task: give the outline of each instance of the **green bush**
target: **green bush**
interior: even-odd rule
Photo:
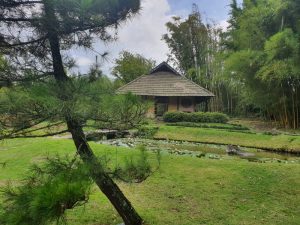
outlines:
[[[138,136],[144,138],[153,138],[153,137],[158,130],[158,127],[156,126],[140,126],[138,129]]]
[[[214,112],[197,112],[193,113],[175,112],[168,112],[166,113],[165,113],[163,118],[165,122],[185,122],[204,123],[224,123],[228,122],[229,119],[227,115],[222,113]]]
[[[153,171],[153,165],[150,165],[149,155],[145,146],[142,145],[137,147],[137,150],[139,150],[139,153],[125,158],[124,164],[120,166],[117,166],[114,172],[112,173],[114,178],[124,181],[128,183],[140,183],[144,181],[156,171],[159,170],[161,163],[161,152],[158,150],[156,153],[156,157],[158,165],[157,166]]]
[[[151,166],[149,162],[149,156],[145,147],[144,146],[140,146],[138,147],[139,153],[134,159],[132,154],[129,158],[125,158],[125,164],[124,166],[117,169],[115,173],[116,178],[120,179],[127,182],[134,182],[139,183],[143,181],[148,178],[151,174],[152,173],[151,168]]]
[[[185,122],[174,122],[172,123],[167,123],[168,126],[175,126],[192,127],[205,128],[222,129],[228,130],[245,131],[249,131],[249,128],[246,127],[239,124],[229,124],[211,123],[203,123]]]
[[[57,157],[53,158],[48,158],[46,162],[41,166],[34,165],[30,171],[28,177],[25,178],[21,184],[17,186],[13,186],[10,184],[2,188],[3,199],[3,203],[0,207],[0,224],[7,225],[27,224],[34,225],[41,225],[57,223],[57,224],[65,222],[64,218],[65,211],[86,203],[90,193],[90,189],[93,183],[91,178],[89,175],[89,168],[78,158],[70,159],[67,157],[63,158]]]

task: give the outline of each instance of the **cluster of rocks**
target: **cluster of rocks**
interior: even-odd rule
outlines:
[[[86,138],[88,141],[96,141],[107,140],[119,138],[128,137],[132,134],[128,131],[120,131],[116,130],[100,129],[102,130],[97,130],[93,131],[85,132]]]
[[[239,148],[241,147],[234,145],[228,145],[226,151],[228,155],[237,155],[241,157],[254,157],[255,155],[256,154],[244,152]]]
[[[204,157],[207,155],[204,153],[200,152],[196,152],[185,150],[177,150],[177,149],[175,150],[169,149],[168,152],[170,154],[184,156],[184,155],[189,156],[200,158]]]
[[[115,139],[113,140],[106,140],[98,142],[98,143],[103,144],[115,146],[119,147],[123,147],[132,148],[136,146],[133,142],[127,142],[126,140],[126,142],[121,139]]]

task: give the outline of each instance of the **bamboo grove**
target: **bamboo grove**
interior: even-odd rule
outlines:
[[[283,127],[297,129],[300,124],[299,118],[300,96],[299,90],[300,82],[300,2],[295,0],[244,0],[242,4],[238,4],[236,0],[232,0],[230,6],[230,15],[226,31],[222,30],[216,23],[209,21],[204,22],[196,5],[193,6],[193,11],[186,20],[175,16],[172,21],[167,23],[168,33],[163,38],[170,48],[169,60],[174,62],[189,78],[214,92],[216,96],[209,106],[211,111],[222,111],[232,115],[241,116],[257,116],[274,121]]]

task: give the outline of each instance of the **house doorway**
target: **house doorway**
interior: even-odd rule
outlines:
[[[155,115],[159,117],[163,116],[168,110],[168,97],[155,97]]]

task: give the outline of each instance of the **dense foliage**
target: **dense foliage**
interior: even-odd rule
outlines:
[[[61,87],[54,82],[36,82],[30,85],[25,84],[3,89],[0,94],[0,114],[5,116],[0,116],[0,125],[3,132],[0,138],[31,136],[34,131],[47,129],[49,134],[41,134],[49,136],[69,132],[64,125],[59,130],[51,131],[51,128],[63,123],[65,117],[76,119],[80,122],[83,127],[90,126],[97,128],[104,128],[122,130],[132,128],[136,126],[143,120],[148,108],[147,103],[143,102],[140,98],[131,94],[123,95],[115,95],[112,82],[105,77],[101,77],[96,82],[90,82],[86,79],[74,79],[72,87],[66,87],[73,90],[74,94],[72,99],[67,100],[62,100],[58,97],[61,93]]]
[[[235,80],[231,80],[224,77],[223,64],[222,31],[220,27],[212,21],[211,21],[206,24],[203,20],[197,5],[194,4],[192,13],[185,19],[178,17],[174,17],[173,20],[166,24],[168,31],[163,37],[170,50],[169,60],[175,64],[188,78],[208,89],[215,94],[215,97],[210,100],[209,110],[214,111],[223,111],[232,114],[234,113],[233,104],[234,106],[234,99],[233,94],[235,91],[234,84],[239,83]]]
[[[300,35],[299,23],[300,17],[300,6],[299,1],[290,0],[286,1],[282,0],[275,1],[271,0],[260,0],[256,1],[244,0],[243,4],[240,8],[235,1],[232,2],[231,11],[230,27],[225,36],[224,43],[227,48],[226,52],[227,56],[225,63],[225,75],[231,79],[239,80],[243,84],[239,96],[239,110],[244,112],[255,109],[262,116],[277,121],[283,126],[296,128],[300,126],[299,115],[299,96],[300,74],[299,60],[300,58],[300,47],[299,43]]]
[[[168,112],[164,114],[163,118],[165,122],[186,122],[205,123],[224,123],[228,122],[229,119],[227,115],[222,113],[212,112],[197,112],[193,113],[177,112]]]
[[[300,126],[299,115],[299,104],[300,68],[299,63],[300,57],[300,30],[299,26],[300,14],[300,6],[299,1],[291,0],[244,0],[242,5],[238,4],[236,0],[232,0],[230,6],[230,14],[229,25],[226,32],[223,32],[212,23],[205,25],[196,6],[188,18],[184,20],[175,16],[172,22],[167,23],[168,33],[163,37],[171,51],[170,60],[175,61],[178,66],[189,78],[212,91],[216,96],[212,101],[209,108],[213,111],[222,111],[230,114],[246,116],[258,116],[278,122],[282,127],[291,127],[295,129]]]

